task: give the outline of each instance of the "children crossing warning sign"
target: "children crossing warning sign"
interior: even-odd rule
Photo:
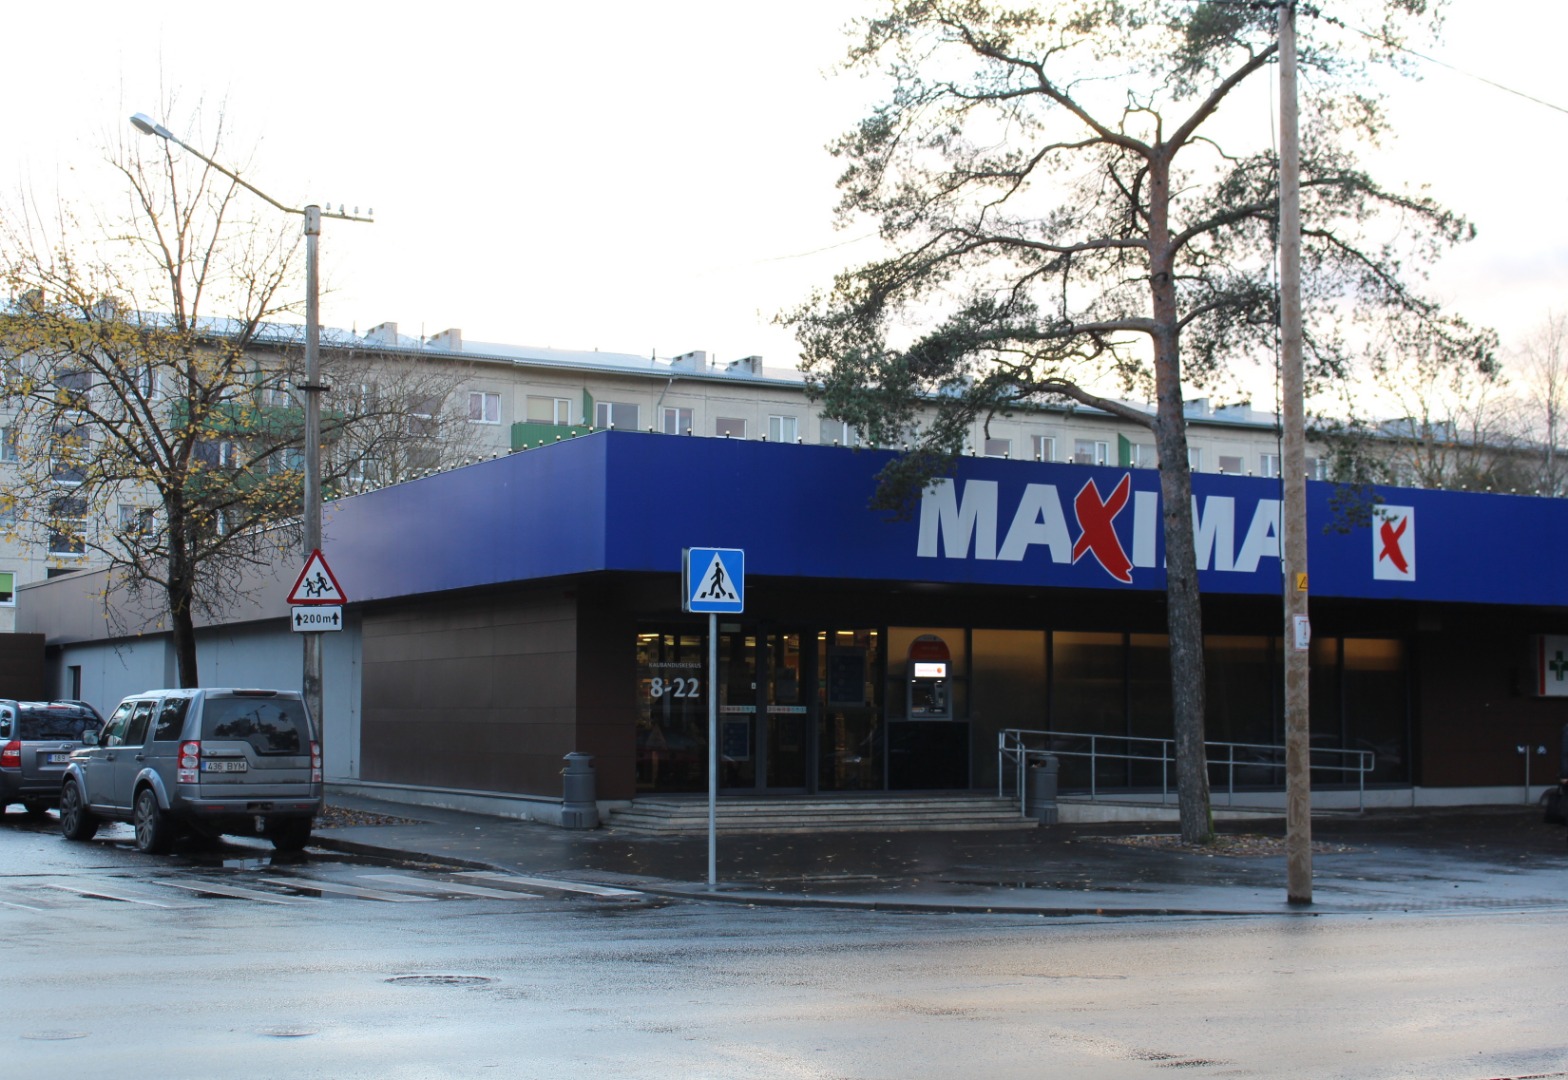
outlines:
[[[321,551],[313,550],[287,598],[287,603],[294,605],[329,605],[346,603],[347,599]]]
[[[697,613],[734,614],[744,611],[744,552],[739,549],[690,548],[683,553],[683,606],[685,611]]]

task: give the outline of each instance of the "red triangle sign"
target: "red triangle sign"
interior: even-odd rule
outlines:
[[[312,552],[288,596],[287,603],[294,605],[333,605],[346,603],[347,599],[321,552],[318,548]]]

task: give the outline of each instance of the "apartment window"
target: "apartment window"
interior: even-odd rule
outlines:
[[[527,414],[526,418],[528,422],[565,426],[571,423],[570,399],[564,398],[537,396],[528,396],[527,401]]]
[[[715,420],[715,436],[720,437],[745,439],[747,425],[745,419],[720,417]]]
[[[1244,458],[1240,456],[1220,455],[1218,459],[1219,472],[1227,474],[1240,474],[1245,472]]]
[[[1260,475],[1267,478],[1278,478],[1281,474],[1281,459],[1279,455],[1265,453],[1260,456]]]
[[[118,504],[117,510],[118,532],[123,535],[146,536],[154,532],[154,508],[130,504]]]
[[[769,419],[768,440],[774,442],[794,443],[799,441],[799,428],[798,419],[793,416],[770,415]]]
[[[595,402],[595,428],[614,428],[624,430],[637,430],[639,422],[639,408],[636,404],[613,402]]]
[[[15,576],[14,572],[6,572],[0,571],[0,606],[15,606],[14,580]]]
[[[157,367],[150,364],[143,367],[136,373],[135,384],[137,390],[146,401],[156,401],[162,397],[162,383],[161,374]]]
[[[1133,443],[1130,449],[1130,463],[1133,467],[1146,468],[1158,468],[1158,460],[1156,448],[1153,444]]]
[[[442,400],[438,397],[426,397],[410,402],[408,419],[408,434],[418,437],[435,437],[439,435],[440,424],[439,417]]]
[[[1109,444],[1105,441],[1082,439],[1075,440],[1073,461],[1078,464],[1103,465],[1108,464],[1109,452]]]
[[[1201,472],[1203,465],[1203,452],[1202,448],[1189,446],[1188,451],[1188,462],[1190,471],[1195,472]]]
[[[14,527],[17,523],[18,516],[17,501],[13,495],[0,494],[0,527]]]
[[[428,444],[412,446],[407,453],[407,467],[410,472],[417,473],[425,473],[437,470],[441,465],[441,452],[439,446]]]
[[[54,382],[60,402],[64,404],[85,404],[92,386],[92,372],[84,370],[62,369],[54,372]]]
[[[80,484],[85,478],[86,463],[90,455],[90,432],[86,425],[61,423],[56,425],[50,446],[51,476],[56,482],[64,484]]]
[[[194,459],[212,468],[236,468],[239,464],[239,457],[237,445],[230,440],[216,439],[198,441],[193,448],[192,455]]]
[[[284,447],[269,453],[259,465],[267,475],[276,475],[287,472],[302,472],[304,467],[303,449],[299,447]]]
[[[692,433],[694,424],[694,414],[693,409],[686,407],[664,407],[661,412],[661,431],[666,434],[688,435]]]
[[[19,460],[15,427],[7,426],[0,429],[0,462],[15,462]]]
[[[52,555],[78,556],[86,553],[85,539],[87,506],[86,500],[72,496],[53,499],[50,505],[50,528],[48,542],[48,552]]]
[[[983,456],[998,458],[1010,458],[1012,454],[1012,443],[1010,439],[998,438],[985,438],[983,445]]]
[[[854,430],[847,422],[825,418],[821,421],[819,442],[823,445],[836,445],[849,446],[854,444]]]
[[[473,423],[500,424],[501,399],[499,393],[479,392],[469,392],[468,397],[468,420]]]
[[[1320,480],[1328,479],[1327,463],[1323,458],[1309,456],[1305,458],[1305,470],[1307,479]]]
[[[1036,435],[1031,437],[1031,446],[1034,459],[1041,462],[1055,462],[1056,448],[1056,442],[1055,437]]]

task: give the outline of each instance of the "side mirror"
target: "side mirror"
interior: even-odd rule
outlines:
[[[83,731],[81,741],[84,746],[96,746],[99,742],[99,732],[95,729],[89,728]]]

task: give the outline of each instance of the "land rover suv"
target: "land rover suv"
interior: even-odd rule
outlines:
[[[104,723],[92,705],[75,700],[31,701],[0,699],[0,815],[12,803],[20,803],[32,814],[40,814],[57,803],[61,787],[61,780],[71,753],[81,745],[83,737],[88,731],[96,732]]]
[[[88,734],[67,764],[58,795],[62,834],[76,841],[93,837],[103,819],[132,822],[137,849],[151,853],[167,851],[179,834],[264,836],[280,850],[298,850],[306,844],[323,799],[320,743],[307,708],[299,692],[260,689],[206,689],[152,690],[124,699],[105,722],[101,735]]]

